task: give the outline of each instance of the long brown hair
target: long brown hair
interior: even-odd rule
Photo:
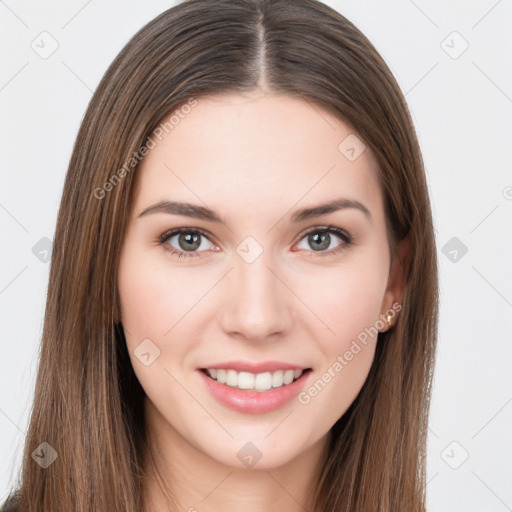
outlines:
[[[36,389],[18,487],[10,506],[21,512],[121,512],[142,510],[142,460],[148,443],[143,413],[144,393],[130,365],[120,315],[116,275],[130,204],[130,194],[141,149],[165,115],[210,93],[246,92],[256,88],[297,97],[331,111],[355,131],[375,155],[385,203],[391,251],[408,234],[411,246],[402,311],[392,329],[379,335],[374,361],[366,382],[352,405],[332,428],[332,441],[315,498],[318,508],[326,512],[425,512],[425,459],[428,415],[437,336],[438,280],[434,229],[423,163],[415,131],[406,102],[390,70],[371,43],[352,23],[334,10],[314,0],[187,0],[157,16],[133,37],[109,67],[92,98],[80,128],[67,173],[56,227]],[[31,454],[45,442],[57,453],[57,460],[44,470]]]

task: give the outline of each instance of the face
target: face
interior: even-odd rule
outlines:
[[[164,444],[167,438],[179,438],[190,450],[233,468],[248,466],[247,454],[259,457],[258,468],[271,468],[290,462],[327,437],[330,429],[353,402],[367,377],[374,355],[378,330],[387,330],[386,313],[397,314],[393,305],[401,292],[394,264],[391,268],[383,200],[371,152],[356,144],[352,129],[328,112],[299,99],[255,93],[200,98],[168,133],[160,130],[137,171],[131,214],[122,250],[118,279],[123,325],[133,368],[147,395],[147,421]],[[310,210],[335,201],[336,206],[318,211]]]

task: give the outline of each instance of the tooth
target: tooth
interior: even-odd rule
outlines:
[[[238,387],[241,389],[253,389],[254,387],[254,381],[255,379],[254,374],[247,372],[240,372],[238,375]]]
[[[235,387],[238,385],[238,373],[234,370],[227,370],[226,377],[226,382],[225,382],[228,386]]]
[[[272,387],[278,387],[283,385],[283,380],[284,374],[283,370],[278,370],[272,374]]]
[[[259,391],[263,391],[270,390],[272,387],[272,375],[270,372],[267,372],[263,373],[257,374],[254,382],[254,388]]]
[[[294,370],[286,370],[284,373],[284,385],[289,384],[293,381],[294,377]]]
[[[207,374],[212,378],[222,384],[224,384],[244,390],[266,391],[289,384],[299,377],[303,374],[303,370],[280,370],[273,372],[266,372],[255,375],[249,372],[238,372],[232,369],[207,369]]]

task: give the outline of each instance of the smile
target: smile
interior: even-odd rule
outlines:
[[[299,378],[303,374],[303,370],[279,370],[272,372],[265,372],[256,374],[244,371],[238,372],[233,369],[205,369],[206,373],[214,380],[220,383],[231,387],[235,387],[241,390],[249,390],[262,392],[288,385]]]
[[[211,368],[207,369],[200,369],[197,373],[211,395],[222,405],[238,412],[254,414],[260,414],[270,412],[281,408],[293,400],[304,388],[307,380],[312,371],[311,369],[279,370],[254,374],[250,372]]]

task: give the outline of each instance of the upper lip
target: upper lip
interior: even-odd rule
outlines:
[[[205,367],[200,368],[203,369],[232,369],[238,372],[244,371],[256,374],[260,373],[277,371],[278,370],[304,370],[309,369],[309,367],[278,361],[251,362],[238,360],[239,361],[231,361],[215,363]]]

